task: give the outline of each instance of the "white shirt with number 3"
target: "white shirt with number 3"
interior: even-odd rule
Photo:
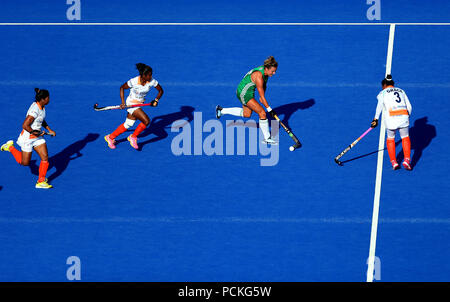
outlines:
[[[392,130],[407,127],[409,126],[409,117],[412,111],[412,107],[406,94],[402,89],[395,87],[388,87],[381,91],[377,96],[378,102],[374,119],[378,119],[382,111],[383,113],[386,128]]]

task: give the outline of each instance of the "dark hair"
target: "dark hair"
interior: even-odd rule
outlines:
[[[136,67],[139,72],[139,73],[141,76],[145,74],[152,73],[152,68],[149,66],[145,64],[141,63],[138,63],[137,62]]]
[[[49,95],[49,91],[44,89],[35,88],[35,90],[34,88],[36,94],[35,97],[36,102],[38,102],[43,99],[47,98]]]
[[[278,66],[278,64],[273,56],[269,56],[264,62],[264,68],[269,68],[273,67],[277,68]]]
[[[387,75],[382,81],[382,83],[381,81],[382,86],[394,86],[394,82],[391,75]]]

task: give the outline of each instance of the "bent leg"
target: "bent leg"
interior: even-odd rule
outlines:
[[[264,138],[264,140],[268,140],[271,136],[269,128],[269,125],[265,110],[264,109],[255,99],[250,99],[252,100],[249,100],[246,106],[252,111],[256,112],[259,116],[259,126],[263,134]]]
[[[31,152],[22,152],[18,150],[13,146],[12,145],[9,149],[9,150],[15,159],[18,164],[24,165],[28,165],[31,158]],[[25,161],[24,159],[25,157]]]
[[[45,143],[38,146],[34,147],[35,151],[37,152],[41,159],[41,161],[39,167],[39,175],[38,182],[45,182],[46,180],[46,175],[48,168],[49,164],[48,159],[48,152],[46,144]]]
[[[133,112],[132,116],[137,119],[141,122],[137,127],[132,135],[132,136],[136,138],[149,124],[150,123],[150,119],[146,113],[140,108],[139,108]]]

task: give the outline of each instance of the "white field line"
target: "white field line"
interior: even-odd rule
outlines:
[[[155,22],[151,23],[145,22],[108,22],[104,23],[96,22],[47,22],[6,22],[4,23],[0,23],[0,26],[389,26],[393,23],[314,23],[313,22],[307,23],[285,22],[278,23],[270,22],[263,23],[241,22],[197,22],[188,23],[182,22]],[[396,25],[403,26],[449,26],[450,24],[445,22],[443,23],[435,22],[437,23],[396,23]]]
[[[380,195],[381,191],[382,173],[384,150],[385,131],[384,118],[383,114],[380,124],[379,149],[377,163],[376,178],[374,198],[372,219],[372,223],[370,241],[370,245],[368,261],[367,278],[366,277],[367,282],[372,282],[373,278],[375,261],[376,260],[375,255],[377,235],[377,231],[379,216]],[[391,74],[393,47],[395,31],[395,23],[390,26],[388,45],[386,67],[386,71],[385,75]]]

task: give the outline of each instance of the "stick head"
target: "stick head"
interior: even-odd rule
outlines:
[[[293,144],[294,149],[297,149],[302,147],[302,144],[298,141],[294,146]]]
[[[97,109],[98,107],[98,103],[94,104],[94,109]]]
[[[340,166],[343,166],[342,162],[335,158],[335,162]]]

